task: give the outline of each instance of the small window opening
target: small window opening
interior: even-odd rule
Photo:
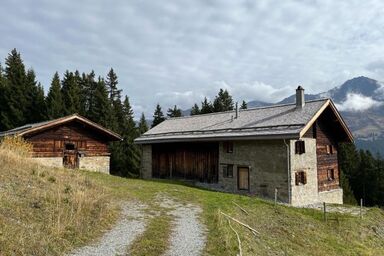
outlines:
[[[65,149],[68,150],[75,150],[75,145],[72,143],[66,143],[65,145]]]
[[[224,142],[224,148],[225,152],[229,153],[233,153],[233,142]]]
[[[233,164],[229,164],[227,165],[223,165],[223,177],[228,178],[233,178]]]
[[[336,178],[335,177],[334,169],[328,169],[327,172],[327,177],[328,181],[332,181]]]
[[[295,153],[297,154],[301,154],[305,153],[305,142],[301,140],[297,141],[295,143]]]
[[[326,145],[327,154],[333,154],[334,152],[333,146],[331,145]]]
[[[307,182],[306,172],[304,171],[299,171],[295,173],[295,184],[298,185],[305,185]]]

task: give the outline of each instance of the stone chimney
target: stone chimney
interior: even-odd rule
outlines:
[[[305,99],[304,90],[301,86],[297,86],[299,87],[296,90],[296,107],[299,108],[303,108],[305,105]]]

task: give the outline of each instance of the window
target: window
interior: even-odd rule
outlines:
[[[295,153],[297,154],[301,154],[305,153],[305,142],[301,140],[297,141],[295,143]]]
[[[223,165],[223,177],[228,178],[233,178],[233,165],[231,164],[226,164],[228,165]]]
[[[298,185],[305,185],[307,183],[306,172],[304,171],[299,171],[295,173],[295,184]]]
[[[327,172],[327,177],[328,181],[333,181],[335,178],[335,174],[334,176],[335,172],[334,174],[334,169],[328,169]]]
[[[233,153],[233,142],[224,142],[224,151],[227,153]]]
[[[334,152],[333,147],[332,145],[326,145],[327,154],[333,154],[333,150]]]
[[[75,150],[75,145],[72,143],[66,143],[65,145],[65,149],[68,150]]]

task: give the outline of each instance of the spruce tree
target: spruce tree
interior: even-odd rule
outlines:
[[[100,124],[105,127],[107,127],[109,122],[109,120],[111,113],[111,107],[109,103],[108,94],[108,93],[104,80],[100,77],[99,77],[97,82],[95,82],[95,90],[93,91],[93,95],[91,104],[91,108],[88,114],[88,117],[95,122]]]
[[[6,121],[6,129],[10,129],[19,126],[24,125],[26,121],[24,114],[25,114],[27,106],[26,89],[26,76],[25,67],[21,58],[21,56],[16,49],[13,49],[6,59],[5,62],[5,76],[7,88],[4,92],[4,96],[6,100],[7,104],[7,108],[4,112],[5,116],[4,117]]]
[[[192,106],[190,114],[193,115],[199,115],[200,114],[200,110],[198,105],[195,103],[193,107]]]
[[[35,73],[32,69],[28,69],[26,76],[26,83],[25,96],[27,100],[26,104],[26,108],[24,112],[25,119],[27,123],[33,123],[42,121],[46,119],[46,109],[44,92],[43,88],[40,83],[37,83]]]
[[[115,102],[117,99],[121,99],[121,94],[122,90],[117,88],[118,82],[118,78],[116,74],[113,69],[114,68],[111,68],[107,75],[106,80],[106,84],[108,88],[108,92],[111,102]]]
[[[157,104],[153,117],[154,118],[153,121],[151,128],[152,128],[159,124],[165,120],[164,115],[161,108],[159,104]]]
[[[8,87],[6,84],[6,80],[4,76],[4,71],[2,66],[0,63],[0,131],[4,131],[9,129],[11,127],[11,123],[8,119],[8,97],[9,93],[8,91]]]
[[[64,75],[62,82],[62,93],[64,109],[64,115],[68,115],[81,112],[81,93],[82,91],[79,84],[79,77],[74,75],[74,73],[67,70]]]
[[[220,89],[219,93],[218,94],[215,98],[213,105],[213,108],[214,112],[219,112],[232,110],[234,109],[234,105],[233,101],[232,96],[230,96],[227,90]]]
[[[48,119],[55,119],[63,116],[64,115],[63,102],[61,90],[60,78],[58,72],[55,72],[54,76],[53,76],[51,84],[46,100],[47,111],[47,115]]]
[[[240,108],[241,109],[245,110],[246,108],[247,110],[247,103],[243,100],[241,105]]]
[[[167,112],[167,116],[172,118],[173,117],[180,117],[182,116],[181,109],[177,108],[177,107],[175,104],[173,109],[171,108],[169,108]]]
[[[205,114],[214,112],[213,111],[213,107],[210,101],[209,103],[207,99],[205,96],[203,103],[202,101],[202,105],[201,109],[200,114]]]
[[[139,132],[140,135],[144,134],[147,130],[148,132],[148,125],[146,120],[145,117],[144,113],[142,113],[140,119],[138,126]]]

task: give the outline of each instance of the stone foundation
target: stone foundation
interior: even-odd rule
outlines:
[[[37,158],[32,158],[34,161],[41,165],[49,167],[54,167],[59,168],[63,167],[63,158],[61,157],[35,157]]]
[[[110,157],[108,156],[92,156],[88,157],[80,157],[79,160],[79,168],[88,170],[98,172],[109,174],[110,170]]]
[[[330,191],[319,192],[319,202],[323,202],[333,204],[343,204],[343,191],[340,187],[339,189],[330,190]]]
[[[152,146],[150,145],[142,145],[142,156],[140,174],[141,178],[145,179],[149,179],[152,178]]]

